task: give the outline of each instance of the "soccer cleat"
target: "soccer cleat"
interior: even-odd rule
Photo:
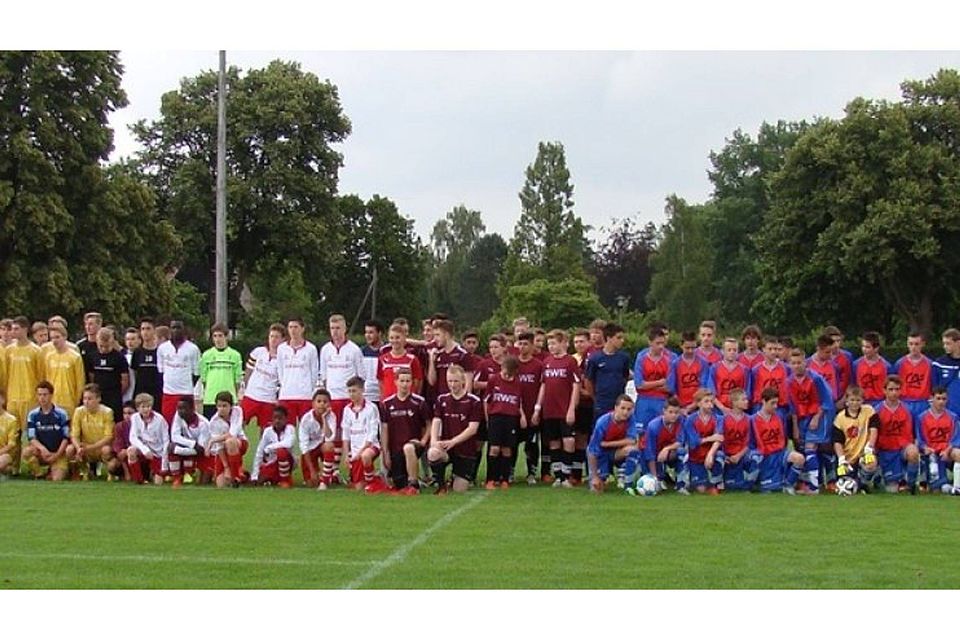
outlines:
[[[398,493],[408,496],[412,496],[419,495],[420,492],[418,488],[412,485],[409,485],[403,489]]]
[[[434,495],[441,496],[445,496],[448,492],[446,485],[439,485],[434,492]]]
[[[555,479],[552,475],[548,474],[545,474],[541,476],[541,483],[547,485],[551,485],[554,483]]]
[[[927,494],[930,490],[928,484],[922,481],[919,485],[919,493],[923,494]]]
[[[528,474],[526,478],[526,482],[528,486],[533,486],[537,484],[537,480],[535,476],[531,474]]]
[[[293,485],[291,479],[287,478],[285,479],[281,479],[278,483],[278,488],[288,489],[292,489]]]
[[[194,483],[194,479],[192,474],[184,474],[183,477],[183,483],[186,484],[190,484]]]
[[[327,483],[320,481],[317,487],[318,492],[319,491],[325,491],[329,488],[328,487]]]
[[[837,485],[835,481],[832,481],[827,483],[826,487],[826,491],[831,494],[832,494],[836,493],[836,489]]]
[[[568,488],[566,489],[574,488],[575,485],[568,479],[566,479],[561,482],[559,486],[563,488]]]
[[[796,491],[796,494],[810,496],[819,495],[819,490],[805,486],[800,489]]]
[[[496,482],[492,480],[488,480],[485,484],[485,489],[488,490],[492,490],[496,489],[497,485],[497,483]]]
[[[561,487],[562,483],[561,478],[557,478],[553,480],[551,485],[553,488],[557,488]]]
[[[707,489],[706,493],[709,495],[716,496],[720,495],[720,490],[716,487],[712,487],[712,486]]]
[[[909,485],[909,491],[911,495],[917,495],[918,493],[918,487],[916,483]]]
[[[788,485],[783,487],[783,493],[790,495],[796,495],[797,491],[795,487],[793,486]]]
[[[631,485],[632,486],[627,486],[624,490],[624,492],[628,495],[633,496],[637,496],[637,491],[635,487]]]
[[[690,496],[690,492],[685,488],[687,487],[681,487],[676,490],[677,494],[685,496]]]
[[[174,489],[178,489],[182,487],[183,485],[183,481],[181,477],[177,476],[173,478],[172,483],[172,488]]]
[[[500,485],[500,489],[502,490],[506,490],[510,488],[510,484],[509,481],[501,481]]]

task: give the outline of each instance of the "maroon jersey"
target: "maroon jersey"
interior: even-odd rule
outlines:
[[[494,374],[498,374],[501,370],[501,364],[497,362],[492,358],[486,358],[479,362],[474,369],[474,381],[475,387],[477,382],[488,383],[490,379]]]
[[[542,410],[543,419],[565,419],[569,407],[570,397],[575,385],[580,384],[581,377],[579,367],[575,359],[571,356],[566,354],[556,357],[551,354],[544,359],[542,378],[545,389]]]
[[[449,392],[437,398],[434,409],[434,417],[441,419],[440,440],[450,440],[457,436],[468,428],[471,422],[479,423],[483,416],[480,398],[472,394],[465,394],[458,399],[453,397]],[[465,441],[460,443],[451,450],[449,454],[466,457],[474,457],[477,450],[477,437],[475,435]]]
[[[521,406],[521,385],[519,380],[516,376],[510,380],[505,380],[498,372],[489,379],[485,394],[485,399],[487,403],[487,412],[491,415],[502,415],[519,417]]]
[[[402,452],[402,447],[411,440],[418,440],[422,437],[424,429],[431,419],[429,404],[421,395],[413,394],[402,400],[395,393],[379,403],[380,421],[387,427],[389,450],[391,454],[398,454]]]
[[[455,344],[453,348],[449,351],[441,350],[437,351],[435,365],[437,378],[437,382],[435,388],[438,396],[449,393],[446,377],[447,371],[450,366],[455,364],[460,366],[468,373],[473,372],[473,357],[461,346]]]
[[[519,361],[518,366],[518,372],[517,376],[521,384],[521,395],[522,409],[529,425],[538,398],[540,386],[542,382],[543,374],[543,363],[534,358],[526,362]]]
[[[114,429],[114,439],[112,443],[112,450],[119,455],[126,451],[131,445],[129,438],[130,426],[131,426],[129,420],[125,420],[116,423]]]
[[[578,353],[571,357],[573,357],[577,363],[581,387],[578,406],[584,408],[588,408],[592,409],[594,402],[593,398],[589,396],[585,393],[585,373],[588,357],[588,356],[581,357]]]
[[[724,440],[722,444],[722,449],[726,455],[731,456],[740,453],[748,444],[750,428],[750,416],[744,413],[737,417],[732,413],[728,413],[724,418],[723,433],[724,431]]]
[[[883,402],[877,411],[880,424],[876,444],[877,450],[884,451],[898,451],[914,442],[912,417],[904,404],[899,402],[894,408]]]

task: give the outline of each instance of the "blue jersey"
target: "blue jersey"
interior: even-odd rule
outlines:
[[[594,427],[588,446],[588,451],[598,456],[605,450],[601,447],[601,443],[627,439],[637,440],[639,435],[639,428],[631,415],[623,422],[614,421],[612,412],[608,412],[598,418]]]
[[[612,409],[618,396],[624,393],[626,383],[629,377],[631,366],[629,356],[623,351],[618,351],[612,354],[607,354],[602,349],[591,354],[587,362],[585,376],[592,382],[594,389],[595,415]]]
[[[58,450],[62,442],[69,438],[69,415],[62,409],[55,406],[46,414],[38,407],[32,410],[27,417],[27,440],[37,440],[49,451],[54,452]]]
[[[960,414],[960,358],[954,358],[948,355],[944,355],[936,359],[932,364],[932,386],[941,386],[946,388],[948,396],[947,408],[956,414]]]
[[[645,434],[645,458],[648,460],[655,460],[660,451],[666,447],[675,443],[679,439],[682,428],[682,420],[678,419],[675,423],[668,428],[665,424],[661,415],[651,421],[647,426]]]

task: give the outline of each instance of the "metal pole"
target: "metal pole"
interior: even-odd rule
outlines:
[[[228,320],[227,301],[227,259],[226,236],[226,84],[226,52],[222,49],[219,54],[217,155],[216,190],[216,217],[215,322],[227,324]]]
[[[374,265],[373,272],[372,290],[371,307],[371,318],[376,318],[377,294],[377,286],[378,282],[377,269]]]

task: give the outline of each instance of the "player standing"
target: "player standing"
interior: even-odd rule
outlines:
[[[726,415],[732,411],[732,402],[730,398],[730,392],[736,389],[744,390],[748,397],[752,389],[752,378],[750,370],[738,361],[738,353],[739,345],[735,338],[729,337],[724,339],[722,350],[722,359],[711,366],[707,379],[707,388],[715,393],[714,405],[722,414]]]
[[[960,427],[957,415],[947,409],[947,391],[942,387],[937,387],[932,390],[930,408],[921,415],[918,421],[918,446],[925,459],[928,470],[927,479],[930,490],[959,495],[960,478],[955,473],[952,486],[947,481],[947,464],[957,465],[960,461]]]
[[[631,374],[630,359],[622,349],[624,338],[624,328],[614,323],[606,323],[603,329],[605,341],[602,348],[589,356],[585,376],[589,383],[588,387],[594,399],[594,420],[614,409],[617,398],[624,393],[625,386]]]
[[[757,365],[764,361],[763,353],[760,348],[760,343],[762,336],[760,329],[757,325],[748,325],[742,332],[741,339],[744,344],[744,349],[737,360],[751,371]]]
[[[948,396],[947,408],[954,413],[960,415],[960,331],[955,328],[949,328],[942,335],[942,344],[945,354],[932,363],[932,370],[933,384],[946,388]]]
[[[429,443],[431,416],[430,407],[423,397],[412,392],[414,378],[411,370],[407,368],[392,369],[396,393],[384,399],[380,405],[381,437],[385,454],[383,460],[384,468],[390,473],[394,488],[407,495],[419,494],[418,480],[418,461]]]
[[[88,377],[91,382],[97,384],[102,396],[102,403],[111,409],[114,415],[122,415],[123,395],[129,384],[128,367],[126,359],[119,350],[113,329],[109,327],[104,327],[99,330],[97,337],[97,348],[89,352],[87,357]]]
[[[278,345],[277,352],[277,371],[279,382],[278,405],[286,408],[288,420],[296,423],[300,416],[311,410],[311,400],[313,392],[317,385],[318,375],[323,378],[321,358],[318,353],[316,346],[305,338],[305,326],[302,318],[296,317],[287,321],[288,342]],[[356,357],[360,358],[358,347]]]
[[[822,334],[816,339],[816,352],[807,359],[807,368],[820,376],[828,385],[836,405],[842,406],[842,396],[840,390],[840,371],[836,361],[833,357],[833,339],[829,336]]]
[[[516,343],[518,350],[518,370],[517,375],[520,385],[521,409],[524,415],[526,426],[521,425],[510,465],[511,473],[515,467],[515,461],[519,454],[519,445],[523,443],[527,470],[526,482],[530,485],[536,484],[537,469],[540,458],[541,417],[542,407],[538,402],[543,381],[543,363],[536,357],[533,343],[534,333],[527,331],[520,334]],[[543,469],[544,476],[541,481],[552,484],[553,479],[548,476],[548,466]]]
[[[28,445],[23,449],[23,458],[34,477],[39,478],[49,475],[49,480],[58,481],[66,479],[68,468],[67,450],[69,445],[69,431],[70,421],[66,411],[54,405],[52,400],[54,389],[48,381],[40,381],[36,387],[37,407],[28,413],[26,420]]]
[[[379,320],[371,319],[364,324],[364,332],[365,344],[361,349],[364,365],[364,370],[361,376],[365,380],[364,396],[368,401],[376,403],[380,401],[382,396],[379,386],[378,370],[379,366],[379,358],[383,345],[382,341],[383,325]]]
[[[578,363],[581,381],[580,385],[579,402],[576,411],[575,434],[575,451],[571,467],[572,471],[571,481],[575,486],[582,482],[586,461],[586,448],[593,430],[594,418],[594,400],[585,374],[589,355],[590,341],[589,331],[585,329],[577,329],[574,334],[574,358]]]
[[[97,338],[99,331],[103,326],[101,313],[96,312],[88,312],[83,316],[85,336],[77,341],[76,345],[83,359],[89,374],[89,368],[88,359],[97,349]]]
[[[419,359],[407,347],[405,332],[400,324],[395,323],[390,326],[388,333],[389,349],[381,349],[377,365],[377,376],[381,396],[381,400],[397,393],[395,371],[399,369],[409,369],[413,378],[412,392],[417,394],[422,387],[424,376]]]
[[[133,390],[134,398],[138,395],[145,393],[151,395],[156,403],[155,410],[160,410],[163,387],[162,377],[159,370],[158,351],[158,342],[155,323],[152,318],[144,317],[139,322],[141,345],[133,351],[129,365],[130,370],[134,373]]]
[[[286,332],[282,324],[275,323],[270,326],[266,344],[254,348],[249,355],[246,365],[244,395],[240,406],[246,421],[256,418],[261,433],[272,421],[273,410],[278,400],[279,377],[278,370],[278,350]]]
[[[364,382],[361,377],[356,376],[347,381],[347,386],[350,403],[344,410],[341,425],[346,441],[346,449],[350,463],[351,482],[355,489],[365,491],[369,493],[381,491],[385,488],[380,477],[375,474],[374,463],[380,454],[379,432],[380,428],[380,416],[378,406],[364,397]]]
[[[892,367],[889,362],[880,355],[880,337],[878,333],[870,331],[864,333],[861,341],[862,357],[857,359],[853,364],[853,376],[851,382],[860,387],[864,393],[864,400],[876,409],[885,399],[884,386],[886,378],[892,371]]]
[[[86,382],[86,376],[82,358],[78,352],[71,349],[67,346],[66,333],[59,325],[53,324],[49,330],[51,347],[43,351],[45,376],[55,388],[54,403],[68,412],[71,416],[80,402]]]
[[[537,404],[542,407],[542,431],[549,450],[550,467],[554,478],[553,487],[572,487],[571,476],[575,450],[575,437],[576,409],[579,403],[580,379],[579,367],[575,359],[567,353],[568,341],[566,332],[556,329],[547,334],[548,355],[543,359],[543,380]]]
[[[507,356],[503,361],[500,372],[492,375],[485,386],[484,403],[484,411],[488,425],[488,460],[486,489],[491,490],[499,486],[504,489],[509,487],[512,456],[517,440],[517,435],[521,428],[526,428],[526,418],[522,412],[521,385],[518,376],[519,363],[515,356]]]
[[[242,358],[239,352],[228,345],[228,329],[225,324],[218,323],[211,326],[211,335],[213,346],[206,350],[200,358],[200,379],[203,386],[203,416],[208,419],[216,412],[216,399],[221,392],[228,392],[235,403],[242,380],[244,371]]]
[[[715,348],[716,322],[709,320],[705,320],[700,323],[699,331],[700,345],[696,351],[696,355],[712,366],[722,359],[722,355],[719,349]]]
[[[437,488],[436,493],[441,495],[447,492],[445,477],[447,464],[451,464],[453,476],[452,487],[455,492],[466,492],[476,475],[476,434],[482,415],[482,403],[478,397],[467,392],[467,374],[458,364],[447,366],[446,378],[449,392],[438,397],[434,409],[430,445],[427,455]]]
[[[780,347],[778,339],[772,336],[767,336],[763,342],[764,361],[752,369],[752,404],[754,413],[759,412],[763,402],[762,396],[764,389],[770,388],[777,392],[778,396],[777,410],[781,422],[786,429],[790,423],[789,416],[789,400],[786,389],[786,382],[790,375],[790,370],[778,358]],[[786,437],[792,434],[792,429],[784,433]]]
[[[681,356],[672,360],[667,380],[667,389],[669,393],[676,395],[681,404],[683,414],[688,415],[696,410],[696,402],[694,397],[698,389],[708,387],[709,369],[710,365],[696,354],[696,338],[693,332],[682,332],[681,337]]]
[[[18,425],[22,426],[25,422],[30,409],[37,405],[37,386],[44,378],[43,364],[40,349],[27,338],[29,322],[25,316],[19,316],[12,321],[11,329],[12,343],[6,347],[7,410],[17,418]],[[19,459],[14,460],[15,467],[19,465]]]
[[[847,387],[853,383],[853,363],[854,359],[851,352],[843,348],[844,334],[835,326],[831,325],[824,328],[823,334],[829,336],[833,342],[832,356],[837,365],[839,373],[839,378],[838,391],[841,395],[845,394]]]
[[[648,347],[638,352],[634,364],[634,379],[637,395],[634,420],[640,425],[641,430],[645,429],[648,423],[662,414],[665,401],[670,394],[667,388],[667,379],[673,357],[665,348],[666,337],[659,327],[651,327],[648,333]]]
[[[932,384],[932,365],[930,359],[923,355],[923,350],[925,343],[923,335],[918,332],[911,332],[908,336],[907,341],[908,353],[897,361],[894,366],[894,371],[900,376],[904,383],[901,396],[901,400],[907,407],[914,419],[914,424],[919,425],[919,416],[929,409]]]
[[[907,408],[900,400],[903,379],[896,375],[888,375],[883,384],[885,398],[877,410],[880,425],[877,433],[871,435],[869,442],[870,450],[875,450],[887,492],[904,492],[908,490],[915,494],[917,490],[916,482],[919,470],[919,451],[914,442],[914,429],[912,416]],[[904,481],[904,463],[906,463],[906,480]]]
[[[834,473],[837,464],[833,454],[832,435],[832,427],[836,410],[833,398],[833,391],[825,380],[817,374],[808,370],[805,355],[802,350],[794,348],[790,355],[790,364],[792,375],[786,382],[786,390],[789,398],[793,423],[794,442],[797,450],[802,451],[805,459],[804,468],[808,487],[804,493],[815,493],[819,491],[819,474],[822,466],[829,491],[833,491]]]
[[[330,339],[321,349],[319,357],[319,375],[321,385],[331,393],[331,406],[340,426],[344,409],[350,402],[347,386],[347,381],[354,377],[362,378],[365,369],[362,352],[356,344],[347,338],[345,318],[341,315],[335,314],[329,317],[328,324]],[[334,441],[334,459],[335,469],[339,471],[342,453],[342,430],[339,426]],[[339,482],[339,472],[334,475],[334,482]]]
[[[473,360],[464,348],[454,341],[454,324],[448,320],[439,320],[434,323],[433,333],[436,348],[431,350],[427,378],[431,387],[435,388],[438,397],[449,392],[447,385],[446,371],[451,365],[456,365],[462,368],[465,376],[466,392],[472,394],[473,370]]]
[[[171,423],[176,412],[178,403],[182,397],[188,397],[192,400],[194,396],[194,388],[199,377],[199,367],[200,353],[198,347],[186,337],[184,323],[179,320],[173,320],[170,324],[170,339],[160,344],[157,349],[158,371],[162,377],[162,392],[161,413],[167,423]]]

